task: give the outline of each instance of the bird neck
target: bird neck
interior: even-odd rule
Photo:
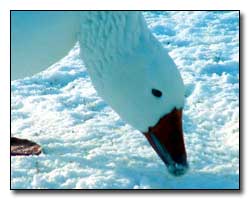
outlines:
[[[90,12],[82,12],[80,19],[80,33],[79,38],[81,49],[81,53],[85,63],[88,68],[91,66],[94,67],[108,64],[110,62],[114,62],[120,58],[127,54],[132,54],[137,47],[142,39],[149,36],[149,32],[146,26],[146,24],[142,16],[139,12],[123,12],[125,11],[115,12],[104,11],[98,12]]]

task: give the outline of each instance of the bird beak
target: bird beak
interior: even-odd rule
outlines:
[[[153,127],[149,127],[148,132],[144,133],[144,134],[151,145],[163,161],[167,167],[170,173],[175,176],[179,176],[185,174],[188,168],[187,158],[184,141],[182,127],[182,109],[178,110],[176,108],[168,114],[162,117],[157,124]]]

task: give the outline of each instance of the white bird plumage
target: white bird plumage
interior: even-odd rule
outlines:
[[[184,174],[187,167],[186,156],[184,144],[182,128],[182,110],[184,103],[184,85],[180,74],[175,64],[167,52],[149,30],[141,12],[121,11],[101,11],[69,12],[65,11],[55,12],[56,11],[36,12],[17,11],[12,13],[11,32],[11,77],[14,79],[28,76],[45,69],[67,54],[78,40],[80,44],[81,56],[90,75],[94,86],[101,97],[126,121],[134,127],[144,133],[150,143],[168,167],[171,174],[178,175]],[[158,94],[154,94],[157,90]]]
[[[155,38],[147,27],[146,23],[140,12],[123,11],[117,12],[108,11],[94,12],[26,12],[19,11],[12,18],[12,57],[11,62],[13,79],[31,75],[45,69],[64,56],[73,46],[79,39],[80,43],[81,55],[87,68],[93,83],[98,93],[123,119],[136,128],[143,132],[147,131],[148,127],[152,126],[158,122],[159,118],[170,112],[174,108],[182,108],[184,103],[184,86],[179,72],[175,64],[166,51]],[[155,88],[162,91],[162,97],[158,99],[152,95],[151,90]]]

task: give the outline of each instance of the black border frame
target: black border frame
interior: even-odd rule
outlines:
[[[10,131],[9,144],[12,144],[10,140],[11,136],[11,13],[18,11],[143,11],[186,11],[233,11],[238,12],[239,20],[239,189],[198,189],[200,188],[192,189],[187,189],[183,188],[177,189],[122,189],[32,189],[34,188],[26,189],[15,189],[11,188],[11,145],[9,150],[10,154],[9,153],[10,159],[10,190],[15,192],[17,194],[35,194],[39,193],[54,194],[58,194],[63,193],[61,194],[70,193],[68,194],[77,193],[92,193],[109,194],[114,193],[116,194],[131,193],[135,194],[136,193],[140,194],[145,193],[166,193],[164,192],[175,193],[182,192],[189,193],[210,193],[212,192],[216,194],[223,194],[226,192],[232,194],[238,194],[243,192],[242,187],[242,165],[243,163],[241,155],[242,153],[242,135],[241,130],[243,114],[241,107],[241,104],[244,104],[243,99],[243,95],[240,89],[244,90],[243,85],[244,80],[242,75],[244,74],[243,69],[241,65],[242,64],[241,60],[244,55],[241,55],[243,46],[242,42],[243,34],[243,30],[242,32],[243,27],[242,16],[239,10],[10,10]]]

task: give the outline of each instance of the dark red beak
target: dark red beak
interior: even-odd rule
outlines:
[[[188,168],[187,158],[184,141],[182,127],[182,110],[177,110],[176,108],[168,114],[162,117],[157,124],[153,127],[149,127],[148,132],[144,134],[148,140],[151,145],[166,165],[170,173],[175,176],[179,176],[185,174]]]

